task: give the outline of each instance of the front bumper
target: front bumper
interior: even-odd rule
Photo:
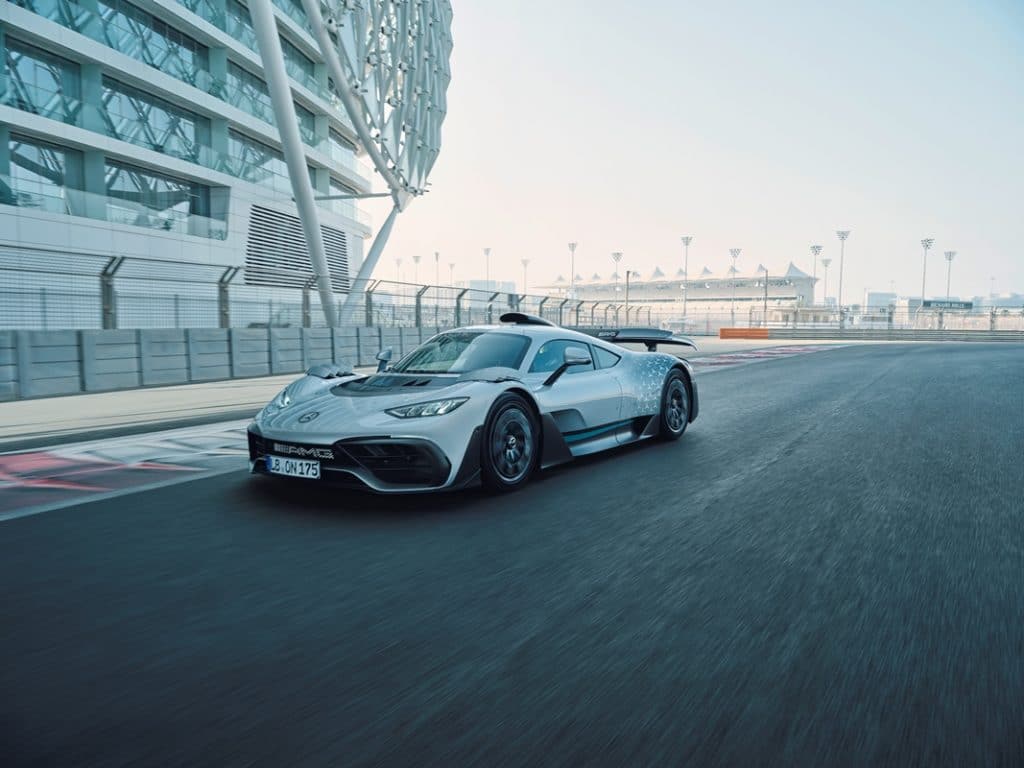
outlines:
[[[452,461],[437,444],[427,438],[376,436],[346,438],[325,446],[279,440],[262,434],[253,424],[248,431],[250,471],[255,474],[268,474],[265,456],[274,455],[313,459],[320,462],[320,481],[343,487],[380,493],[412,493],[455,489],[471,484],[479,477],[479,429],[475,430],[458,472],[453,473]]]

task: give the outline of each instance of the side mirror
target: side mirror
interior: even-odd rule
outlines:
[[[582,365],[590,365],[592,361],[591,355],[584,349],[579,347],[568,347],[564,349],[563,358],[563,364],[568,367]]]
[[[544,381],[544,386],[551,386],[563,375],[568,368],[573,366],[588,365],[592,364],[592,359],[589,353],[584,349],[580,347],[566,347],[563,353],[563,361],[561,365],[553,371],[549,377]]]
[[[391,347],[383,349],[377,353],[376,358],[378,361],[377,372],[382,372],[386,370],[392,358],[393,354],[392,348]]]

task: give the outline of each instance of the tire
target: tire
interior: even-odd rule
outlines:
[[[498,397],[492,407],[484,428],[483,439],[481,443],[481,474],[483,485],[493,492],[507,492],[519,489],[528,482],[539,463],[540,441],[539,423],[531,407],[523,397],[514,393],[505,393]]]
[[[689,421],[690,411],[690,392],[684,374],[677,369],[672,369],[667,376],[663,387],[659,420],[659,436],[664,440],[672,441],[677,440],[685,433]]]

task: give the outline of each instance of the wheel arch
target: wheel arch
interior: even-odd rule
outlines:
[[[505,389],[502,393],[514,393],[522,397],[531,408],[536,419],[540,432],[539,436],[540,456],[539,467],[543,469],[570,461],[573,457],[557,425],[549,414],[543,414],[535,397],[525,387],[514,385]]]
[[[690,400],[690,412],[688,422],[693,423],[697,416],[698,409],[697,390],[690,370],[681,362],[677,362],[670,367],[669,372],[676,370],[681,371],[687,390],[687,394]]]

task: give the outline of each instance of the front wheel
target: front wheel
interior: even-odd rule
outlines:
[[[481,471],[483,484],[490,490],[501,492],[516,490],[528,481],[536,468],[539,457],[539,428],[532,409],[523,397],[514,393],[507,393],[500,396],[495,402],[485,425],[481,459]]]
[[[689,390],[683,374],[678,369],[674,369],[669,372],[663,387],[661,412],[660,413],[659,434],[662,439],[669,440],[678,440],[684,433],[689,422],[690,408]]]

